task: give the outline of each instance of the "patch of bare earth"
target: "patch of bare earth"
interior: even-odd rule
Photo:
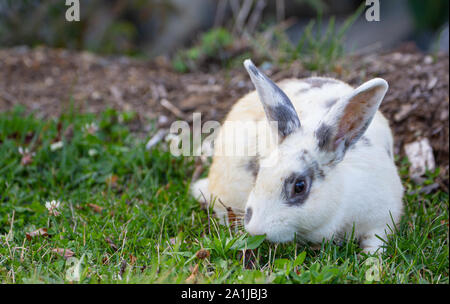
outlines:
[[[235,101],[253,88],[248,76],[243,68],[206,73],[202,72],[180,74],[173,71],[165,60],[141,61],[123,57],[103,57],[84,52],[42,48],[31,49],[20,47],[0,50],[0,112],[12,109],[14,105],[20,104],[42,117],[57,116],[68,109],[72,101],[78,111],[98,113],[108,107],[124,110],[135,110],[138,114],[135,131],[143,132],[145,119],[158,119],[160,128],[166,128],[176,119],[192,120],[192,112],[202,112],[202,121],[222,119]],[[425,138],[430,142],[437,165],[442,170],[438,182],[442,189],[448,192],[449,140],[449,54],[427,55],[410,48],[406,48],[386,53],[349,57],[334,71],[323,76],[335,77],[356,86],[373,77],[383,77],[389,82],[390,88],[380,108],[388,118],[395,134],[395,152],[403,157],[406,144]],[[299,63],[295,63],[287,70],[280,71],[275,68],[266,72],[276,81],[288,77],[306,77],[318,74],[306,70]]]

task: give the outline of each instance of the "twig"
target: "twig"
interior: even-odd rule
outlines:
[[[150,150],[164,138],[168,132],[169,131],[165,129],[161,129],[147,142],[146,146],[146,150]]]
[[[70,201],[69,206],[71,212],[72,218],[71,216],[72,220],[73,224],[74,224],[73,229],[73,233],[75,233],[77,226],[77,222],[75,217],[72,203]]]
[[[177,117],[183,119],[184,119],[184,115],[182,111],[180,110],[174,105],[169,101],[167,99],[163,98],[160,102],[162,106],[168,110]]]
[[[201,195],[202,195],[205,202],[206,209],[207,211],[208,227],[208,234],[211,234],[210,223],[210,218],[209,207],[205,196],[201,190],[200,191]]]
[[[256,27],[260,20],[263,11],[267,4],[266,0],[259,0],[261,1],[257,1],[255,8],[253,10],[246,27],[248,32],[248,33],[252,33],[255,31]]]
[[[284,31],[293,25],[297,22],[297,18],[295,17],[291,17],[269,28],[264,32],[263,33],[263,37],[267,39],[267,40],[270,39],[275,31]]]
[[[376,52],[382,49],[382,47],[383,47],[381,42],[377,42],[373,43],[364,47],[360,48],[352,53],[353,56],[358,56],[367,54],[371,54]]]
[[[244,0],[244,1],[241,7],[237,16],[233,30],[234,33],[237,33],[242,34],[244,25],[247,18],[249,14],[251,8],[253,4],[253,0]]]
[[[192,175],[191,182],[192,180],[192,183],[198,180],[199,177],[203,171],[203,166],[201,162],[199,163],[201,164],[197,164]]]
[[[15,275],[14,268],[15,267],[11,266],[11,270],[8,272],[8,276],[11,272],[11,275],[13,283],[15,283]]]
[[[25,247],[26,238],[25,237],[22,245],[22,249],[20,257],[20,261],[23,262],[24,260],[24,250],[28,249],[26,248]]]
[[[217,5],[216,14],[215,16],[214,27],[217,27],[223,25],[223,21],[226,9],[227,4],[227,0],[219,0],[218,4]]]
[[[230,4],[233,15],[233,18],[236,20],[239,13],[240,8],[239,1],[240,0],[230,0]]]
[[[283,21],[284,20],[285,12],[285,4],[284,0],[276,0],[276,9],[277,23],[279,23]]]
[[[121,279],[126,269],[127,265],[127,263],[125,259],[123,259],[120,265],[119,274],[119,276]]]
[[[13,96],[8,93],[5,91],[0,91],[0,98],[4,100],[9,104],[14,104],[14,100]]]
[[[12,238],[13,238],[13,228],[15,216],[15,210],[13,210],[12,216],[11,220],[10,229],[5,239],[10,255],[10,259],[13,260],[13,254],[11,250],[11,248],[9,244],[9,239]]]

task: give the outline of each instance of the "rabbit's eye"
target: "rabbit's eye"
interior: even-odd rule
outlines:
[[[297,179],[294,184],[294,190],[293,188],[295,194],[301,194],[305,191],[307,187],[306,186],[306,181],[303,179]]]
[[[283,196],[286,201],[287,205],[299,205],[304,203],[308,196],[311,186],[312,182],[312,178],[308,175],[302,174],[293,174],[285,180],[284,188],[283,192]]]

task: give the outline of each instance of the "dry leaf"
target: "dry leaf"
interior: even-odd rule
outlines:
[[[33,160],[33,155],[31,154],[25,154],[22,156],[21,163],[24,166],[31,164]]]
[[[62,129],[62,121],[60,121],[62,120],[58,121],[57,126],[57,134],[55,138],[54,138],[52,142],[54,143],[57,142],[61,141]]]
[[[118,249],[117,245],[114,244],[112,240],[108,237],[105,237],[105,240],[110,246],[114,251],[117,251]]]
[[[134,265],[137,259],[136,257],[130,254],[129,257],[130,261],[130,265]]]
[[[51,250],[53,251],[52,252],[56,253],[67,259],[68,258],[73,256],[74,254],[74,252],[69,249],[61,248],[55,248]]]
[[[124,272],[125,272],[127,265],[127,264],[126,260],[122,260],[120,267],[119,274],[120,277],[122,277]]]
[[[209,258],[210,254],[210,252],[208,250],[204,249],[200,249],[198,252],[197,250],[196,257],[200,259],[204,259]]]
[[[36,230],[31,232],[26,233],[26,237],[28,240],[32,240],[35,237],[41,236],[48,237],[47,228],[40,228]]]
[[[104,257],[102,259],[102,264],[105,265],[109,264],[110,258],[110,256],[106,253]]]
[[[95,204],[90,203],[86,205],[88,205],[88,207],[89,207],[94,211],[98,213],[101,213],[103,209],[104,208]]]
[[[196,165],[194,172],[193,172],[191,180],[192,180],[192,183],[198,180],[198,179],[203,171],[203,165],[201,164],[197,164],[199,165]]]
[[[66,140],[67,142],[71,142],[72,139],[74,134],[74,128],[73,124],[70,124],[66,129],[63,134],[63,136]]]
[[[340,65],[335,65],[333,69],[335,73],[339,74],[337,75],[342,75],[343,71],[343,67]]]
[[[22,156],[21,161],[21,165],[26,166],[32,163],[33,159],[33,158],[35,154],[34,152],[30,152],[28,148],[25,148],[19,147],[19,152]]]
[[[27,133],[25,137],[25,141],[26,145],[29,145],[34,137],[35,135],[35,133],[31,131],[27,132]]]
[[[113,188],[117,187],[118,176],[117,175],[113,175],[108,178],[107,178],[106,182],[108,185],[109,186]]]
[[[321,244],[312,244],[310,247],[310,249],[314,251],[321,250],[322,246],[321,248]]]
[[[239,218],[233,211],[231,207],[227,207],[228,220],[231,228],[235,228],[238,224],[239,220]]]
[[[190,276],[186,279],[186,283],[192,284],[197,282],[197,278],[199,266],[199,264],[196,264],[193,269]]]

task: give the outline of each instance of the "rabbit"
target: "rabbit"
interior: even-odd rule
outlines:
[[[265,127],[254,136],[243,139],[245,131],[238,132],[233,136],[221,136],[228,128],[226,122],[222,125],[214,142],[214,154],[208,177],[195,182],[191,188],[192,196],[208,204],[214,203],[214,213],[224,221],[230,211],[243,216],[245,230],[251,235],[266,235],[267,240],[278,243],[300,240],[318,245],[324,240],[337,240],[354,236],[365,253],[380,253],[384,251],[383,241],[398,223],[403,213],[403,187],[394,162],[392,133],[387,120],[378,109],[388,89],[388,83],[379,77],[368,81],[356,88],[334,78],[315,77],[300,79],[287,79],[275,84],[248,59],[243,64],[257,90],[249,93],[236,102],[226,117],[225,122],[247,121],[251,124],[262,123]],[[248,148],[248,155],[227,156],[215,151],[224,147],[243,144]],[[275,140],[264,146],[258,144],[261,132],[268,131]]]

